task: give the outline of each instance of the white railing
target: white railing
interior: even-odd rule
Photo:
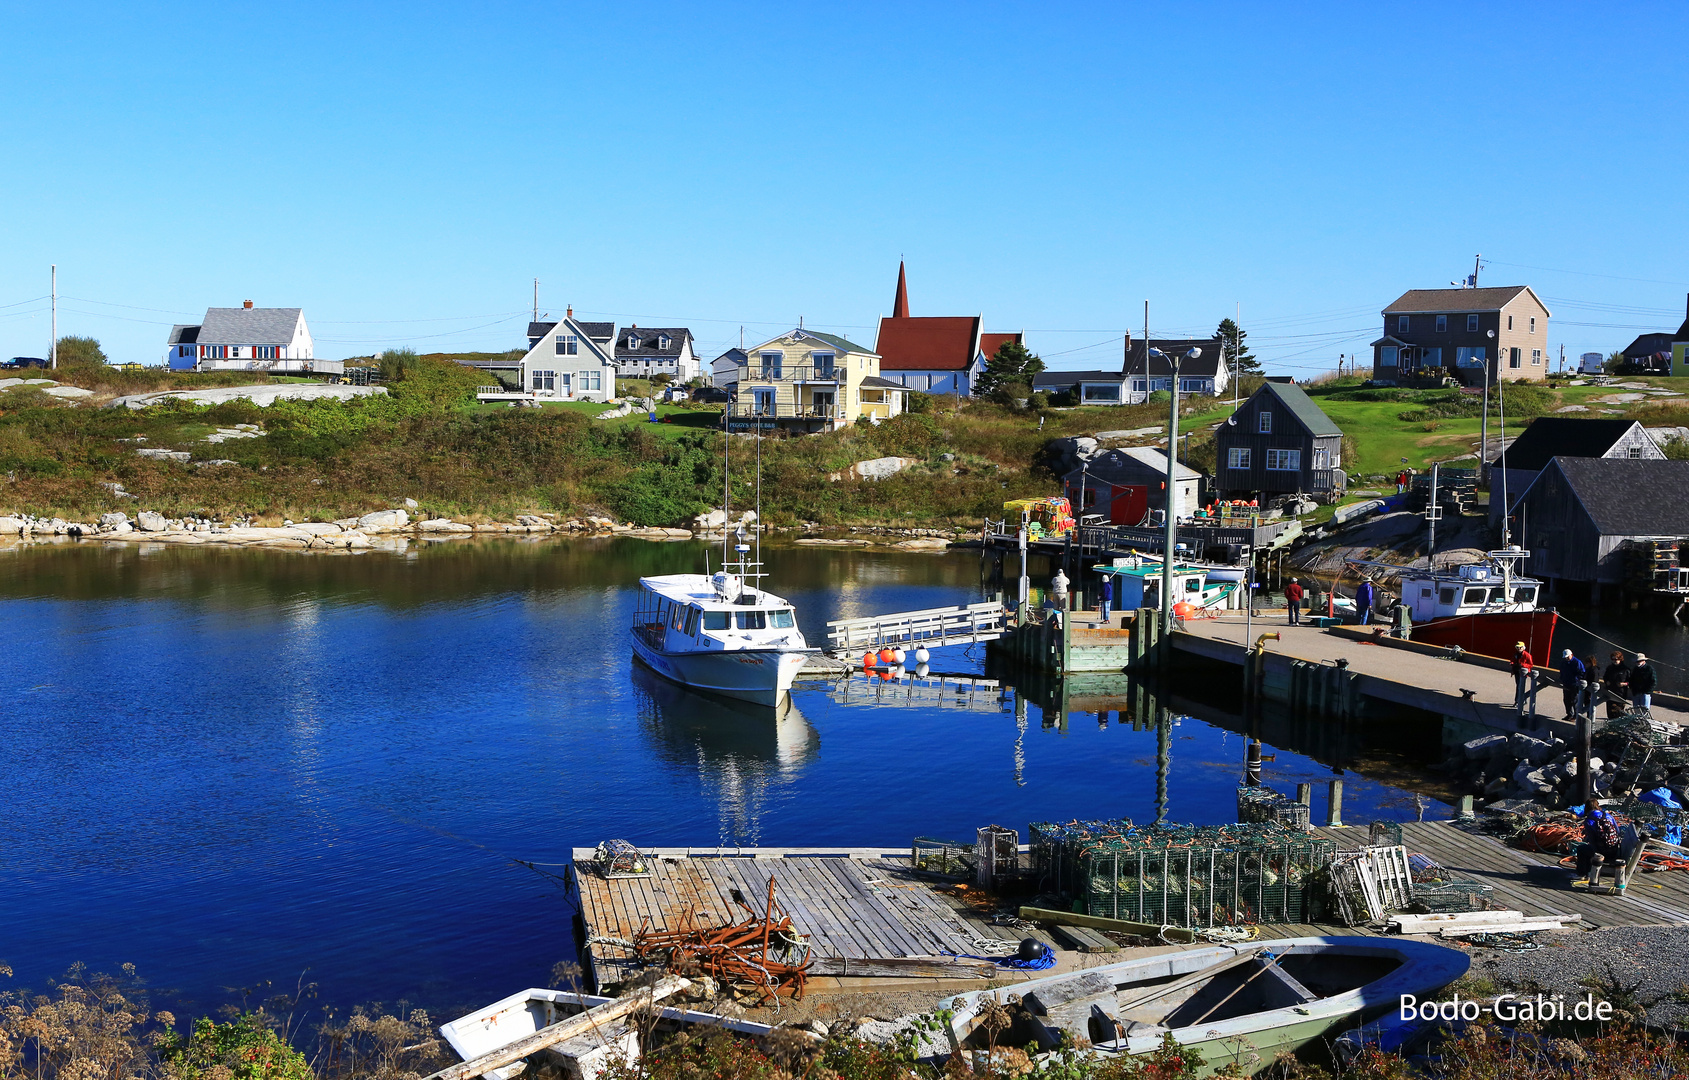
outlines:
[[[928,645],[933,646],[990,641],[1002,636],[1005,628],[1005,610],[999,602],[985,602],[971,605],[914,611],[852,619],[829,621],[828,626],[829,649],[846,652],[868,647]]]

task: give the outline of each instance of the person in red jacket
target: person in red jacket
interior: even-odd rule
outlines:
[[[1299,625],[1301,604],[1305,594],[1304,589],[1294,577],[1291,582],[1284,588],[1284,593],[1287,603],[1289,625]]]
[[[1514,658],[1511,665],[1515,680],[1516,694],[1514,708],[1521,713],[1525,710],[1528,694],[1527,689],[1534,671],[1534,661],[1524,642],[1516,642]]]

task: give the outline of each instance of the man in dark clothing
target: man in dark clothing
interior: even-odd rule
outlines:
[[[1646,654],[1637,653],[1636,662],[1629,674],[1628,687],[1633,707],[1644,712],[1649,712],[1651,707],[1651,693],[1656,685],[1654,669],[1648,665]]]
[[[1620,716],[1625,710],[1625,704],[1628,699],[1628,680],[1630,672],[1621,652],[1615,651],[1610,654],[1610,661],[1603,672],[1602,681],[1606,705],[1606,715],[1610,719]]]
[[[1582,661],[1578,659],[1571,649],[1564,649],[1559,668],[1559,674],[1561,682],[1565,710],[1564,719],[1571,719],[1579,715],[1579,700],[1586,675],[1586,670]]]
[[[1107,624],[1109,620],[1114,596],[1114,574],[1103,574],[1100,590],[1100,611],[1103,624]]]
[[[1534,669],[1534,662],[1523,641],[1516,642],[1515,651],[1511,667],[1515,680],[1516,694],[1514,708],[1523,714],[1529,696],[1527,691]]]
[[[1576,849],[1577,872],[1586,880],[1590,875],[1592,868],[1597,865],[1617,865],[1620,854],[1620,839],[1616,821],[1611,814],[1600,809],[1593,800],[1585,807],[1583,825],[1583,841]]]
[[[1301,606],[1305,593],[1298,579],[1293,578],[1284,590],[1288,611],[1288,624],[1293,625],[1299,625]]]
[[[1372,581],[1368,578],[1362,581],[1356,591],[1355,601],[1357,621],[1360,625],[1370,625],[1372,610],[1376,601],[1376,591]]]

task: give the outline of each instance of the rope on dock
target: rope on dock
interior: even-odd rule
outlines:
[[[1559,621],[1567,623],[1592,637],[1621,651],[1635,654],[1638,650],[1627,647],[1600,635],[1576,622],[1563,614],[1558,614]],[[1650,656],[1647,662],[1651,665],[1671,668],[1674,670],[1685,671],[1689,669],[1681,666],[1665,663]]]

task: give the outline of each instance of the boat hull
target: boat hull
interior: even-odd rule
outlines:
[[[1551,645],[1558,615],[1551,609],[1514,612],[1496,612],[1446,617],[1414,626],[1410,635],[1412,641],[1439,647],[1457,646],[1465,651],[1508,660],[1513,656],[1516,642],[1524,641],[1531,654],[1540,663],[1552,661]]]
[[[1461,951],[1427,943],[1380,937],[1290,938],[1243,947],[1215,945],[1089,969],[1085,975],[1101,975],[1121,987],[1149,980],[1200,973],[1246,953],[1267,951],[1283,956],[1293,953],[1311,957],[1388,959],[1399,966],[1365,984],[1294,1005],[1170,1028],[1158,1025],[1155,1030],[1079,1052],[1084,1056],[1147,1055],[1157,1050],[1169,1033],[1180,1046],[1198,1050],[1204,1062],[1194,1075],[1207,1077],[1235,1062],[1249,1066],[1252,1058],[1260,1063],[1246,1072],[1270,1063],[1280,1053],[1297,1050],[1396,1008],[1404,994],[1424,999],[1466,973],[1471,959]],[[963,1051],[978,1021],[986,997],[1001,997],[1002,991],[977,991],[953,999],[949,1033],[953,1050]],[[1013,989],[1021,1001],[1082,974],[1077,972],[1018,984]]]
[[[636,658],[657,674],[683,686],[755,704],[776,707],[786,699],[798,673],[816,649],[757,649],[678,653],[655,650],[636,636],[632,643]]]

